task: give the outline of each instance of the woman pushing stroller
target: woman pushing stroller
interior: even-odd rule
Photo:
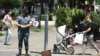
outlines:
[[[85,49],[88,42],[90,43],[92,47],[94,47],[97,52],[97,56],[100,56],[100,50],[99,49],[94,42],[93,39],[94,35],[93,37],[93,27],[92,16],[89,14],[87,14],[87,19],[88,23],[86,28],[87,29],[82,32],[87,35],[86,36],[87,41],[85,42],[83,42],[83,52],[84,50],[83,54],[85,54]]]

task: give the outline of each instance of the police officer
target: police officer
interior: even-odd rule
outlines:
[[[22,9],[22,13],[17,17],[16,25],[18,26],[18,48],[19,50],[18,55],[21,55],[22,45],[24,44],[22,44],[24,40],[25,49],[26,53],[26,56],[28,56],[28,52],[29,46],[28,42],[29,36],[29,28],[32,24],[31,18],[28,14],[28,10],[24,9]]]

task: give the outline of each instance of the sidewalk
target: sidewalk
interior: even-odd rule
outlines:
[[[40,32],[32,32],[30,33],[29,44],[29,52],[31,56],[42,56],[40,54],[44,49],[44,31]],[[18,39],[17,34],[17,29],[13,30],[12,31],[12,36],[10,40],[11,45],[7,46],[2,44],[5,44],[3,43],[4,37],[5,36],[0,37],[0,56],[9,56],[7,55],[12,56],[16,56],[16,55],[18,51],[18,41],[17,37]],[[51,50],[51,52],[53,48],[53,44],[56,43],[56,32],[55,28],[53,28],[49,30],[48,33],[48,50]],[[81,56],[83,55],[78,55],[76,54],[82,53],[82,46],[81,45],[77,45],[75,46],[74,47],[75,51],[74,55],[67,55],[64,53],[63,52],[59,54],[52,54],[52,56]],[[88,54],[92,54],[90,55],[84,55],[87,56],[96,56],[96,50],[92,49],[94,48],[89,48],[89,46],[87,50],[86,48],[86,53]],[[23,53],[25,53],[24,49],[24,45],[23,48]],[[97,43],[98,46],[100,43]]]
[[[55,25],[55,21],[48,21],[48,25],[50,26]],[[45,25],[45,21],[41,21],[41,25]]]

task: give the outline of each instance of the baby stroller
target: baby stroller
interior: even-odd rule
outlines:
[[[57,53],[55,54],[60,53],[60,49],[62,51],[65,51],[67,55],[72,55],[74,53],[74,49],[71,44],[67,44],[69,43],[69,39],[67,38],[65,38],[65,31],[66,25],[64,25],[57,28],[57,44],[54,44],[53,51],[53,53]]]

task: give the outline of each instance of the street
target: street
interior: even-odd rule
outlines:
[[[41,54],[40,54],[43,50],[44,52],[44,31],[38,32],[32,32],[31,30],[30,34],[29,43],[29,54],[32,56],[41,56]],[[4,43],[4,36],[0,36],[0,56],[9,56],[7,55],[12,56],[16,56],[16,55],[18,52],[18,40],[17,33],[17,29],[13,29],[15,30],[12,30],[12,37],[10,39],[10,45],[3,45]],[[48,34],[48,50],[52,50],[51,51],[53,50],[53,46],[55,42],[56,44],[56,30],[53,26],[53,28],[49,29]],[[72,55],[66,55],[66,54],[62,52],[59,54],[52,54],[52,56],[82,56],[78,54],[82,53],[82,45],[75,45],[77,46],[73,46],[75,50],[75,53]],[[86,51],[86,56],[96,56],[97,54],[96,50],[92,48],[92,47],[88,45]],[[22,53],[25,54],[24,46],[23,44],[23,49]],[[97,43],[98,47],[100,47],[99,45],[100,43],[98,40]]]

